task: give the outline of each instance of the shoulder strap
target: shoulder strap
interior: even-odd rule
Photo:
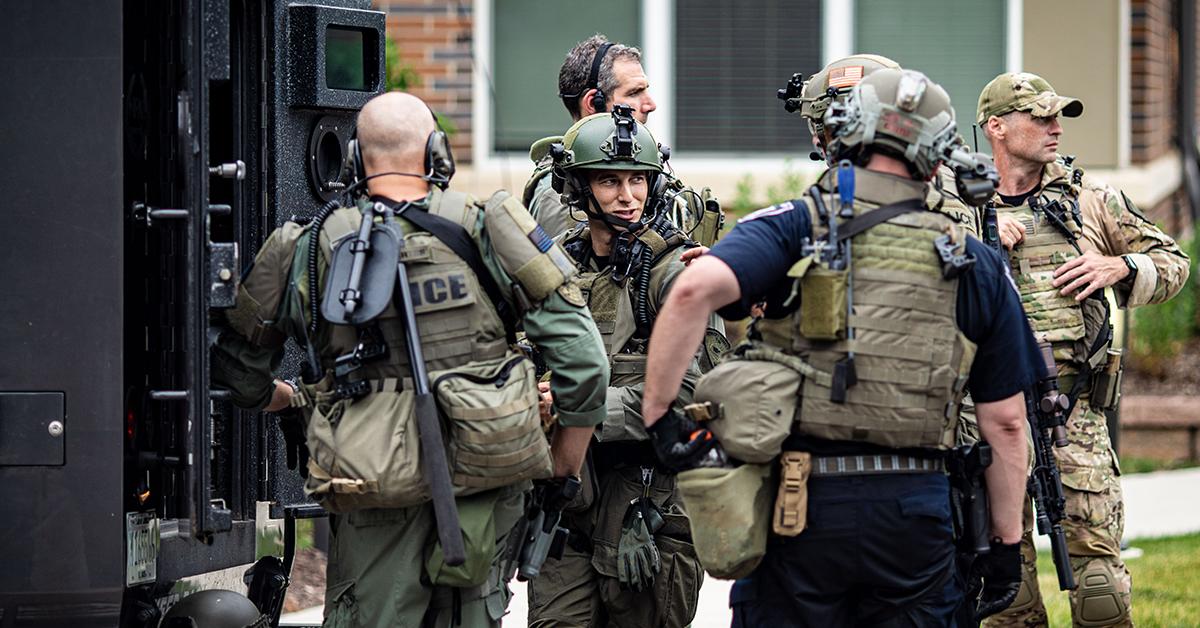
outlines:
[[[481,285],[496,308],[505,328],[509,343],[516,343],[516,318],[507,300],[503,296],[491,273],[485,265],[477,247],[465,228],[459,224],[422,210],[409,207],[399,215],[423,230],[428,232],[442,242],[467,263],[478,278]]]
[[[922,199],[911,199],[904,201],[884,206],[866,212],[839,224],[837,238],[838,242],[851,238],[875,226],[905,213],[921,211],[925,211],[926,207]]]

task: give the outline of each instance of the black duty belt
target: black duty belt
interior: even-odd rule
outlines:
[[[940,473],[945,471],[945,464],[942,459],[888,454],[866,454],[862,455],[852,455],[819,457],[813,456],[811,477],[857,475]]]

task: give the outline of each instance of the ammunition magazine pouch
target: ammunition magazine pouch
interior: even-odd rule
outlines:
[[[690,519],[694,545],[701,564],[710,575],[719,579],[736,579],[750,574],[758,565],[765,553],[772,515],[771,464],[745,464],[736,468],[700,468],[682,472],[677,477],[678,490]]]
[[[693,406],[704,406],[711,419],[707,424],[728,455],[743,461],[758,464],[767,463],[780,454],[783,442],[791,432],[794,422],[799,419],[800,394],[805,377],[829,384],[831,375],[817,370],[800,358],[758,344],[748,343],[738,347],[733,354],[699,379],[694,394],[695,404],[686,409],[695,417]]]
[[[800,332],[806,338],[813,340],[838,340],[846,337],[847,325],[847,291],[849,275],[848,270],[836,270],[815,264],[807,269],[800,281],[803,298],[800,305],[801,315]]]
[[[1120,399],[1121,382],[1123,377],[1122,356],[1122,351],[1118,349],[1108,349],[1103,367],[1095,371],[1092,377],[1092,386],[1090,396],[1091,408],[1102,411],[1114,410],[1118,407]]]
[[[778,491],[774,506],[773,531],[779,536],[797,536],[805,529],[807,520],[807,508],[808,496],[807,481],[812,469],[812,456],[809,452],[784,451],[780,457],[780,475]]]

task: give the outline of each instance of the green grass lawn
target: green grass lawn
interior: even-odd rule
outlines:
[[[1134,457],[1120,456],[1120,467],[1123,475],[1175,469],[1189,468],[1200,466],[1200,463],[1184,459],[1168,460]]]
[[[1143,550],[1143,556],[1127,560],[1127,566],[1133,578],[1133,616],[1135,624],[1140,627],[1194,627],[1200,624],[1200,533],[1186,536],[1147,540],[1135,540],[1131,546]],[[1049,626],[1071,626],[1068,592],[1059,591],[1053,563],[1047,551],[1038,554],[1039,583],[1049,617]]]

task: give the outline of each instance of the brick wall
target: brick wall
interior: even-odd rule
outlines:
[[[469,164],[471,155],[473,43],[472,39],[473,17],[473,3],[469,0],[376,0],[376,6],[387,13],[387,33],[398,47],[401,62],[412,68],[420,78],[420,85],[410,91],[424,100],[437,112],[451,119],[455,127],[451,142],[456,161]]]
[[[1173,147],[1176,119],[1176,87],[1178,79],[1178,51],[1177,32],[1172,23],[1176,0],[1131,0],[1131,161],[1136,164],[1148,162],[1160,157]]]

